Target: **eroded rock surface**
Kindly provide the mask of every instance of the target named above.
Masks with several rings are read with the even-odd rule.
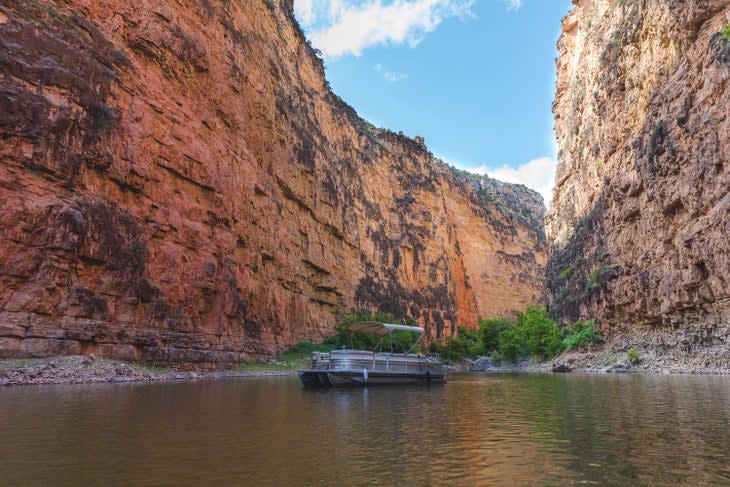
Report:
[[[367,125],[327,88],[321,62],[295,25],[290,0],[180,1],[5,0],[0,6],[0,321],[0,357],[84,354],[154,362],[230,363],[265,356],[301,340],[319,340],[330,333],[341,314],[360,307],[416,317],[432,338],[452,334],[458,323],[474,327],[478,317],[505,314],[542,299],[546,241],[540,224],[544,208],[538,195],[526,189],[457,173],[433,157],[421,142]]]
[[[548,271],[552,311],[566,321],[596,316],[603,330],[624,345],[634,344],[654,354],[664,354],[707,362],[706,366],[730,368],[730,111],[730,41],[719,32],[730,22],[730,3],[726,0],[659,1],[645,0],[629,1],[579,0],[564,21],[558,64],[558,93],[554,108],[560,152],[554,207],[548,218],[548,232],[554,246]]]

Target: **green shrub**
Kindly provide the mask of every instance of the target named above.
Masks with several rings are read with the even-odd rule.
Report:
[[[447,339],[445,346],[441,346],[438,352],[444,361],[453,362],[458,361],[464,358],[472,358],[477,356],[483,354],[483,347],[478,333],[463,327],[458,327],[458,334]]]
[[[491,352],[497,350],[499,347],[499,336],[501,332],[516,325],[514,321],[508,318],[502,317],[485,320],[480,320],[480,339],[483,345],[485,352]]]
[[[496,361],[510,361],[514,362],[523,357],[534,356],[544,358],[550,358],[562,352],[562,337],[556,323],[548,317],[544,307],[529,307],[523,312],[515,314],[515,320],[503,317],[480,320],[480,328],[477,332],[460,327],[458,335],[447,339],[445,345],[434,341],[428,348],[433,353],[439,353],[445,361],[457,361],[467,357],[472,358],[488,355]]]
[[[474,358],[486,355],[491,351],[485,348],[480,331],[476,331],[470,330],[464,327],[459,327],[457,335],[447,338],[444,343],[435,340],[431,342],[427,348],[428,352],[433,353],[438,353],[441,359],[447,362],[457,362],[467,358]]]
[[[526,354],[527,348],[524,335],[520,329],[516,327],[512,327],[504,330],[499,334],[499,346],[498,350],[500,360],[514,362],[518,359]]]
[[[627,351],[627,358],[631,364],[637,364],[642,360],[642,356],[640,352],[636,349],[632,348]]]
[[[441,353],[443,350],[443,345],[437,340],[432,340],[428,346],[426,350],[430,353]]]
[[[454,362],[462,359],[467,356],[470,346],[469,342],[465,338],[456,336],[448,337],[446,344],[441,353],[441,358],[449,362]]]
[[[561,334],[556,322],[549,318],[544,307],[529,306],[524,312],[517,313],[518,327],[523,334],[527,345],[529,354],[536,357],[550,358],[559,354],[562,350],[562,339]]]
[[[478,333],[460,326],[458,335],[448,338],[445,343],[432,342],[429,347],[430,352],[440,354],[445,361],[454,362],[467,357],[471,358],[488,355],[496,361],[509,361],[514,362],[523,357],[553,358],[563,350],[563,338],[556,322],[549,318],[544,307],[530,306],[523,312],[515,313],[515,319],[503,318],[481,319]]]
[[[728,24],[725,28],[721,30],[721,34],[725,37],[726,40],[730,41],[730,23],[728,23]]]
[[[569,279],[575,269],[575,265],[570,265],[564,269],[560,272],[560,276],[565,280]]]
[[[586,282],[588,289],[594,289],[599,287],[603,281],[605,277],[610,277],[616,273],[619,270],[620,266],[619,264],[612,264],[592,269],[588,275]]]
[[[470,347],[468,354],[471,357],[478,357],[486,355],[487,351],[482,341],[480,339]]]
[[[588,321],[577,321],[563,330],[562,348],[565,350],[569,350],[581,347],[588,344],[597,344],[602,342],[602,337],[596,329],[596,320],[593,319]]]

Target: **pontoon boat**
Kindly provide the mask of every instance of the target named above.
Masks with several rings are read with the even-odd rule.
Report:
[[[313,352],[311,369],[299,370],[299,378],[305,387],[328,387],[426,383],[441,383],[446,381],[446,373],[442,364],[436,357],[412,353],[383,352],[341,349],[329,353]],[[406,331],[418,334],[419,339],[424,332],[423,328],[398,324],[390,324],[375,322],[358,322],[347,326],[351,332],[375,335],[382,338],[396,331]]]

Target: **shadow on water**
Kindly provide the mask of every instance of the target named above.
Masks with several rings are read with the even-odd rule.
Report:
[[[0,390],[0,485],[24,486],[131,485],[180,486],[434,485],[515,486],[578,485],[717,486],[730,484],[730,378],[683,376],[453,375],[445,386],[303,390],[295,378],[236,379],[187,383],[31,387]]]

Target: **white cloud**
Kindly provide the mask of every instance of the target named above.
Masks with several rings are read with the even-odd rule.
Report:
[[[404,73],[398,72],[386,72],[382,75],[386,81],[393,82],[397,82],[406,80],[408,77],[408,75]]]
[[[554,185],[556,167],[556,163],[554,159],[549,157],[543,157],[529,162],[516,168],[505,166],[495,168],[491,168],[484,165],[474,169],[468,169],[472,172],[480,174],[487,174],[491,177],[503,181],[516,184],[522,184],[538,192],[543,196],[547,207],[551,204]]]
[[[295,15],[299,21],[300,21],[305,25],[310,25],[314,22],[316,18],[314,0],[295,0],[294,7]]]
[[[520,9],[523,3],[523,0],[503,0],[507,3],[508,6],[508,10],[515,10]]]
[[[372,68],[377,72],[382,73],[385,80],[391,82],[397,82],[405,80],[409,77],[407,74],[401,72],[387,71],[383,65],[379,63]]]
[[[353,0],[295,0],[295,13],[308,30],[309,36],[314,46],[322,51],[328,58],[335,58],[350,54],[359,56],[364,49],[376,45],[398,45],[407,44],[412,47],[421,42],[426,35],[436,29],[446,18],[455,17],[465,20],[476,17],[471,9],[477,0],[368,0],[357,2]]]

